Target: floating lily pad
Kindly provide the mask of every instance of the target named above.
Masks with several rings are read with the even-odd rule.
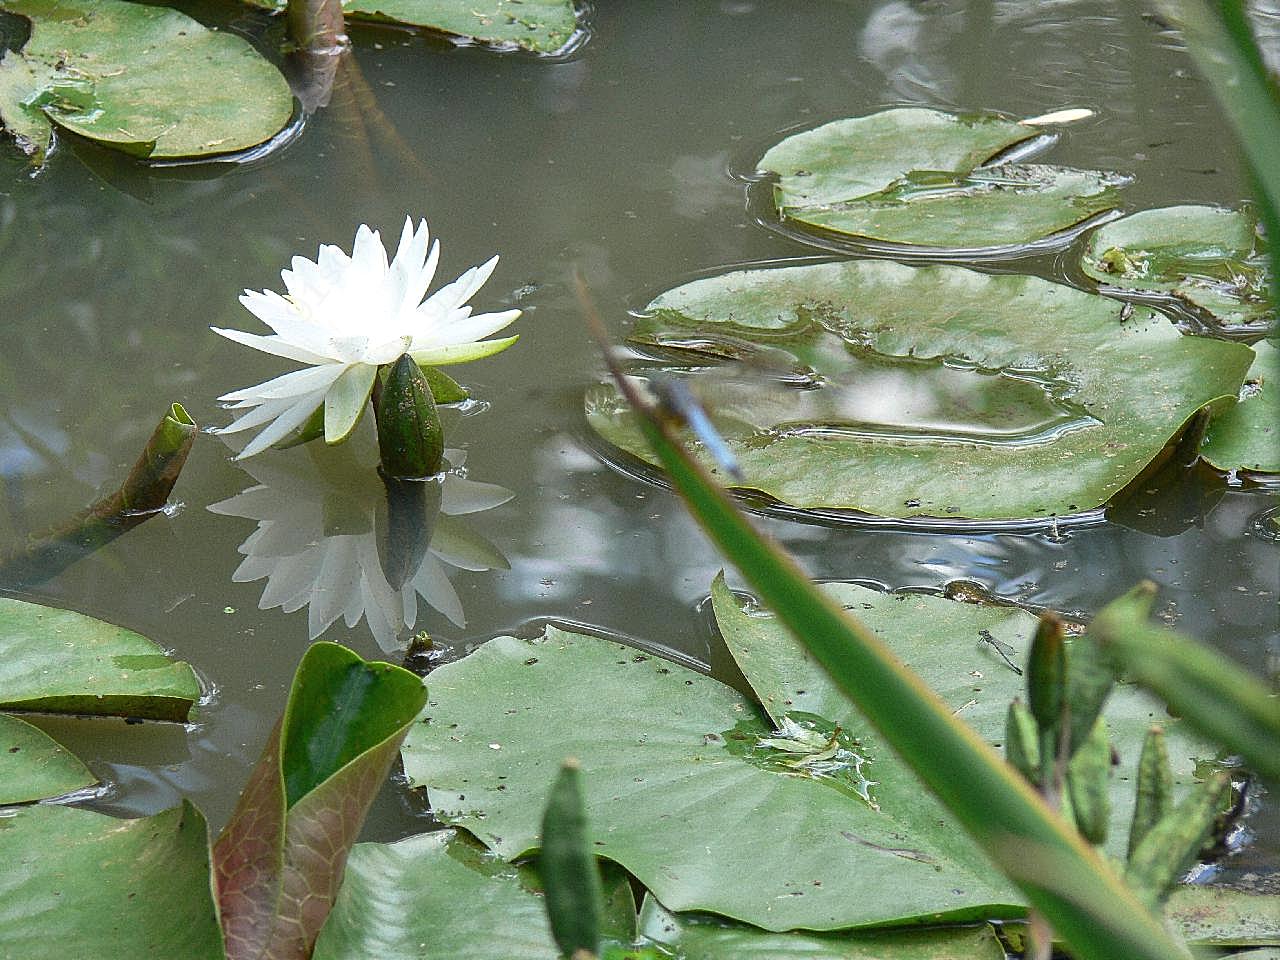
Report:
[[[749,379],[725,396],[714,377],[706,377],[709,412],[741,465],[746,479],[735,483],[799,508],[852,510],[889,518],[1029,519],[1076,514],[1104,506],[1153,460],[1201,406],[1236,396],[1253,355],[1241,344],[1181,335],[1161,314],[1033,277],[985,274],[945,265],[914,268],[889,261],[857,261],[738,271],[685,284],[656,297],[634,331],[634,345],[682,361],[668,371],[690,376],[710,359],[744,359]],[[587,418],[596,432],[629,454],[654,462],[633,418],[610,384],[587,392]]]
[[[96,779],[78,759],[40,729],[17,718],[0,715],[0,805],[25,803],[64,795],[97,783]]]
[[[1240,470],[1257,473],[1280,474],[1280,351],[1269,341],[1260,341],[1254,345],[1255,360],[1249,371],[1238,403],[1218,413],[1211,421],[1201,451],[1202,457],[1216,468],[1227,471]]]
[[[1264,240],[1258,235],[1257,220],[1250,212],[1198,205],[1186,205],[1142,211],[1104,225],[1092,235],[1080,263],[1086,274],[1104,284],[1121,290],[1166,293],[1213,318],[1215,323],[1228,330],[1265,329],[1275,315],[1269,292],[1270,275]]]
[[[402,748],[406,771],[413,785],[425,786],[437,817],[468,830],[501,856],[513,859],[537,848],[541,803],[564,755],[579,757],[597,853],[627,867],[670,909],[711,911],[771,930],[827,930],[876,924],[933,922],[1021,915],[1021,898],[973,845],[957,824],[831,688],[822,671],[783,649],[772,666],[761,664],[776,652],[739,659],[758,695],[778,716],[775,724],[754,703],[714,680],[635,649],[551,628],[535,639],[496,638],[462,660],[433,671],[429,705]],[[1023,653],[1035,623],[1031,615],[1011,607],[972,607],[932,597],[897,597],[845,585],[830,589],[869,621],[989,741],[1003,738],[1005,708],[1023,683],[979,630]],[[1138,744],[1157,711],[1153,702],[1126,688],[1107,714],[1127,772],[1137,763]],[[758,653],[757,641],[794,646],[771,619],[742,613],[722,585],[717,585],[717,613],[728,636],[748,625],[756,635],[742,644]],[[1196,751],[1173,730],[1169,737],[1180,780],[1187,779]],[[1130,800],[1115,804],[1121,819]]]
[[[554,53],[562,51],[575,39],[579,30],[573,0],[422,0],[348,0],[343,5],[344,16],[353,21],[391,22],[421,27],[498,46],[514,46],[539,53]],[[278,11],[285,10],[285,0],[248,0],[255,5]]]
[[[266,141],[287,125],[293,112],[293,96],[280,72],[237,35],[211,30],[179,12],[158,6],[114,0],[6,0],[5,10],[32,19],[31,37],[21,51],[7,53],[0,63],[0,120],[28,151],[42,157],[49,144],[53,127],[67,130],[129,154],[156,159],[212,156],[239,151]]]
[[[888,594],[851,584],[830,583],[824,588],[878,636],[988,742],[1000,747],[1005,737],[1007,706],[1016,697],[1026,697],[1025,677],[1013,668],[1025,669],[1027,650],[1037,619],[1018,607],[987,603],[968,603],[920,593]],[[720,577],[713,586],[712,596],[717,625],[736,662],[776,726],[818,718],[861,740],[878,760],[865,768],[868,778],[883,780],[871,793],[898,807],[917,803],[918,788],[896,758],[877,745],[878,736],[820,666],[772,615],[744,610]],[[1120,684],[1113,690],[1104,711],[1110,743],[1119,762],[1113,772],[1121,783],[1134,779],[1145,735],[1153,722],[1163,723],[1176,783],[1181,787],[1192,782],[1198,761],[1213,758],[1216,749],[1170,720],[1160,702],[1133,684]],[[1118,858],[1124,857],[1135,798],[1132,789],[1113,784],[1107,850]],[[938,817],[949,816],[939,807]]]
[[[1006,954],[993,929],[986,924],[962,928],[828,934],[814,933],[774,933],[713,918],[672,914],[649,896],[640,913],[641,936],[666,948],[676,956],[700,960],[869,960],[1004,960]]]
[[[1184,885],[1175,890],[1165,908],[1165,913],[1173,925],[1190,941],[1223,945],[1280,945],[1280,895],[1249,892],[1237,889],[1194,885]]]
[[[210,884],[209,850],[206,822],[193,805],[185,804],[144,819],[122,820],[85,810],[49,805],[30,807],[0,820],[0,932],[0,956],[33,960],[66,960],[70,958],[153,958],[157,960],[225,960]]]
[[[856,240],[970,251],[1021,246],[1067,230],[1115,207],[1117,189],[1129,181],[1118,174],[1019,162],[1000,162],[1000,154],[1037,137],[1043,131],[994,114],[955,115],[919,108],[896,108],[868,116],[840,120],[788,137],[765,153],[757,167],[779,177],[774,189],[774,204],[783,221]]]
[[[414,836],[392,844],[362,843],[353,847],[341,891],[312,953],[313,960],[446,960],[556,960],[561,956],[552,938],[536,876],[528,866],[513,867],[452,830]],[[603,935],[624,943],[632,942],[636,924],[635,905],[626,875],[615,867],[606,871],[606,905]]]
[[[199,683],[189,664],[171,660],[158,645],[131,631],[78,613],[0,597],[0,708],[61,713],[133,717],[184,722],[200,693]]]

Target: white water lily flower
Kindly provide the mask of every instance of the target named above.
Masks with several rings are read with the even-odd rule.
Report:
[[[334,245],[321,245],[315,262],[299,256],[280,274],[288,293],[246,291],[239,301],[275,332],[267,336],[213,327],[214,332],[252,348],[310,365],[251,387],[228,393],[218,399],[247,412],[218,432],[230,433],[267,425],[240,453],[237,460],[261,452],[302,425],[323,404],[326,443],[336,444],[351,434],[368,400],[379,365],[393,362],[405,352],[424,365],[459,363],[492,355],[513,344],[519,337],[483,340],[513,322],[522,312],[516,309],[473,316],[467,302],[490,277],[499,257],[471,269],[423,300],[439,260],[439,240],[428,248],[429,232],[424,219],[415,230],[407,217],[396,254],[389,264],[379,233],[362,224],[356,233],[351,257]]]

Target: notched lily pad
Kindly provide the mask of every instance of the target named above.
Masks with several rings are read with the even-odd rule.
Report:
[[[498,637],[462,660],[434,670],[429,703],[402,748],[406,773],[414,786],[425,786],[436,817],[470,832],[507,860],[537,848],[541,803],[564,755],[576,756],[582,764],[588,818],[598,854],[628,868],[668,909],[711,911],[771,930],[830,930],[871,925],[930,923],[1022,915],[1021,897],[993,868],[950,816],[771,617],[743,611],[721,581],[713,592],[717,619],[734,655],[765,710],[721,683],[633,648],[548,627],[537,639]],[[935,597],[889,595],[848,585],[831,585],[831,594],[857,612],[987,740],[1002,742],[1007,705],[1024,685],[987,636],[1003,643],[1015,658],[1024,656],[1036,620],[1017,607],[967,605]],[[1114,695],[1107,716],[1124,777],[1131,776],[1143,735],[1160,708],[1128,685]],[[1168,737],[1180,784],[1191,779],[1196,759],[1212,753],[1171,726]],[[1114,804],[1118,824],[1133,806],[1131,795]],[[1114,838],[1123,850],[1124,830]]]
[[[775,207],[783,222],[845,239],[959,251],[993,251],[1021,247],[1069,230],[1115,207],[1117,190],[1129,181],[1124,175],[1023,162],[1029,154],[1053,142],[1038,129],[991,113],[954,115],[920,108],[897,108],[866,116],[840,120],[788,137],[765,153],[757,167],[779,177],[774,189]],[[1002,159],[1013,148],[1019,156]]]
[[[1253,355],[1241,344],[1183,335],[1159,313],[1032,277],[984,274],[946,264],[915,268],[889,261],[862,261],[744,270],[687,283],[657,297],[633,332],[631,344],[668,362],[665,373],[690,378],[703,392],[712,420],[727,441],[746,477],[736,485],[803,509],[852,511],[883,518],[965,518],[986,521],[1031,520],[1080,514],[1104,506],[1155,459],[1199,408],[1236,396]],[[587,391],[587,421],[606,441],[652,464],[654,457],[612,384]],[[725,360],[740,361],[727,378],[704,368]]]
[[[342,7],[347,18],[354,21],[390,22],[427,28],[447,34],[501,47],[511,46],[546,54],[560,53],[574,45],[579,37],[579,25],[572,0],[431,0],[347,0]],[[255,5],[278,11],[285,10],[285,0],[248,0]]]
[[[1269,341],[1260,341],[1253,346],[1255,358],[1239,396],[1239,402],[1219,412],[1210,422],[1200,454],[1205,460],[1220,470],[1267,474],[1280,473],[1280,350]]]
[[[293,96],[282,74],[240,37],[206,28],[182,13],[161,7],[118,0],[6,0],[5,10],[31,19],[32,35],[21,51],[9,51],[0,62],[0,121],[28,152],[42,159],[56,126],[128,154],[155,159],[203,157],[240,151],[268,140],[287,125],[293,112]]]
[[[1185,205],[1141,211],[1102,226],[1092,235],[1080,261],[1084,273],[1103,284],[1117,290],[1167,294],[1210,318],[1216,327],[1233,332],[1265,330],[1275,314],[1270,295],[1270,274],[1265,242],[1258,232],[1256,218],[1251,212],[1199,205]]]
[[[0,709],[129,717],[185,722],[192,706],[201,694],[199,683],[189,664],[171,660],[159,646],[132,631],[78,613],[0,597]]]

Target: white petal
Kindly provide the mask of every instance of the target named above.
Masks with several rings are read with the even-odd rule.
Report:
[[[345,439],[354,429],[364,411],[377,373],[377,367],[371,364],[352,364],[336,379],[325,395],[325,440],[327,444],[335,444]]]
[[[387,272],[388,267],[385,247],[382,243],[379,232],[372,229],[363,223],[357,231],[351,257],[352,268],[357,282],[380,283]]]
[[[218,398],[222,402],[243,401],[259,402],[270,400],[292,398],[327,389],[340,375],[346,367],[340,363],[326,363],[285,374],[258,385],[227,393]]]
[[[290,408],[278,416],[276,420],[255,437],[238,455],[235,459],[239,460],[249,457],[266,449],[304,423],[320,403],[322,394],[316,393],[302,398]]]
[[[226,426],[214,429],[210,431],[220,435],[230,434],[253,428],[270,421],[292,407],[297,400],[291,398],[278,400],[267,401],[258,405]]]
[[[312,365],[332,361],[332,357],[326,356],[285,341],[276,336],[264,336],[231,329],[211,327],[212,331],[234,341],[269,354]]]
[[[436,346],[470,343],[480,340],[507,327],[521,315],[522,311],[518,309],[463,317],[455,321],[442,324],[432,330],[428,338],[421,343],[415,340],[412,349],[429,349]]]

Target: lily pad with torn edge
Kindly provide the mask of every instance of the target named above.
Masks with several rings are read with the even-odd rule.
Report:
[[[1236,404],[1218,412],[1210,422],[1200,456],[1219,470],[1266,474],[1280,473],[1280,349],[1268,341],[1260,341],[1252,346],[1255,358]]]
[[[953,114],[918,108],[897,108],[866,116],[838,120],[788,137],[765,152],[757,167],[778,177],[773,191],[775,208],[783,223],[848,240],[971,253],[1012,252],[1051,237],[1067,239],[1075,229],[1117,206],[1117,191],[1130,179],[1118,174],[1024,162],[1027,155],[1053,142],[1037,128],[991,113]],[[1016,149],[1019,155],[1010,159],[1006,152]]]
[[[1080,261],[1084,274],[1117,291],[1165,294],[1209,317],[1217,328],[1230,332],[1263,331],[1275,316],[1270,294],[1270,273],[1264,240],[1258,233],[1256,217],[1246,210],[1234,210],[1202,205],[1186,205],[1141,211],[1101,226],[1091,237]]]
[[[752,657],[741,658],[756,692],[777,714],[776,727],[752,700],[709,678],[630,647],[549,627],[536,639],[495,638],[464,659],[433,671],[429,703],[401,750],[411,785],[424,786],[439,819],[467,830],[504,858],[514,859],[537,849],[541,803],[564,755],[582,761],[588,818],[598,854],[627,868],[669,909],[713,912],[772,930],[830,930],[873,925],[933,923],[1022,915],[1020,896],[990,865],[951,817],[846,705],[832,701],[802,659],[782,651],[778,670],[758,670]],[[991,740],[1003,736],[1004,709],[1023,684],[979,629],[1022,652],[1034,627],[1034,618],[1015,607],[970,607],[938,598],[903,598],[843,586],[835,590],[886,633],[889,643]],[[1125,692],[1114,707],[1113,736],[1130,763],[1156,707]],[[716,587],[717,613],[729,634],[739,628],[733,612],[753,631],[777,631],[771,619],[748,616],[720,582]],[[1175,730],[1168,737],[1181,779],[1187,776],[1195,751]]]
[[[985,274],[949,265],[910,267],[890,261],[868,260],[734,271],[681,285],[655,298],[630,342],[678,359],[673,365],[698,381],[708,357],[739,356],[762,371],[748,391],[725,402],[710,392],[708,408],[744,472],[740,486],[801,509],[854,511],[875,517],[1035,521],[1080,514],[1104,506],[1155,460],[1199,408],[1235,398],[1253,355],[1245,345],[1183,335],[1161,314],[1033,277]],[[585,402],[589,425],[615,447],[652,464],[654,457],[612,384],[589,389]],[[952,376],[932,382],[938,367]]]
[[[31,36],[21,51],[8,51],[0,62],[0,121],[28,152],[43,160],[55,126],[132,155],[158,159],[205,157],[241,151],[270,139],[287,125],[293,113],[293,96],[282,74],[240,37],[207,28],[182,13],[162,7],[119,0],[5,0],[5,10],[31,19]]]

